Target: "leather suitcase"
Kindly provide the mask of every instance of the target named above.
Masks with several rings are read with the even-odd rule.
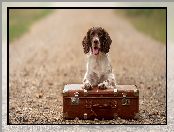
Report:
[[[83,119],[95,119],[95,118],[100,120],[103,119],[115,119],[118,117],[126,119],[136,119],[138,118],[139,106],[139,92],[136,87],[135,85],[117,85],[116,88],[112,89],[101,90],[96,87],[91,90],[86,90],[82,88],[82,84],[68,84],[70,85],[65,85],[63,92],[63,115],[64,119],[76,119],[74,118]]]

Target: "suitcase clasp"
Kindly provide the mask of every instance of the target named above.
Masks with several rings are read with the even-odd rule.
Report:
[[[127,99],[126,95],[128,95],[126,93],[122,93],[123,97],[122,101],[122,105],[130,105],[130,99]]]
[[[74,93],[75,96],[73,97],[71,97],[71,105],[79,105],[79,93],[77,92]]]

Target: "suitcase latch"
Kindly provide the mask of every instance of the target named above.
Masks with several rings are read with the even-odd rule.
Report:
[[[126,93],[122,93],[123,97],[122,101],[122,105],[130,105],[130,98],[129,100],[126,96],[127,94]]]
[[[79,105],[79,94],[80,93],[76,92],[74,93],[74,97],[71,97],[71,105]]]
[[[114,96],[117,96],[118,94],[118,90],[116,89],[114,89]]]

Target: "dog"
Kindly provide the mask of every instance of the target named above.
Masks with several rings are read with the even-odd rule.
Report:
[[[109,60],[109,56],[108,54],[112,41],[109,35],[106,31],[106,30],[101,27],[93,27],[88,30],[86,35],[83,39],[82,43],[83,49],[85,54],[87,54],[87,64],[86,66],[87,70],[84,77],[83,82],[83,88],[87,90],[91,90],[94,87],[98,86],[99,89],[115,88],[116,84],[116,80],[114,75],[112,72],[112,68]]]

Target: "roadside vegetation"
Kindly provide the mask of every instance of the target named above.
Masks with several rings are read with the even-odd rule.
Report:
[[[157,40],[163,42],[161,43],[165,43],[166,39],[166,10],[164,9],[126,9],[124,10],[120,10],[121,14],[134,25],[137,30],[141,31]],[[10,42],[11,42],[20,37],[26,32],[29,31],[30,26],[36,21],[44,17],[52,12],[54,10],[44,9],[10,9],[9,14],[9,36]]]
[[[22,35],[29,30],[30,26],[36,21],[51,13],[52,11],[53,10],[45,9],[10,9],[9,12],[9,38],[10,42],[11,42],[18,38]]]
[[[125,17],[136,27],[136,29],[143,32],[157,40],[163,42],[161,43],[165,43],[166,41],[166,10],[164,9],[125,9],[120,11],[124,16]]]

